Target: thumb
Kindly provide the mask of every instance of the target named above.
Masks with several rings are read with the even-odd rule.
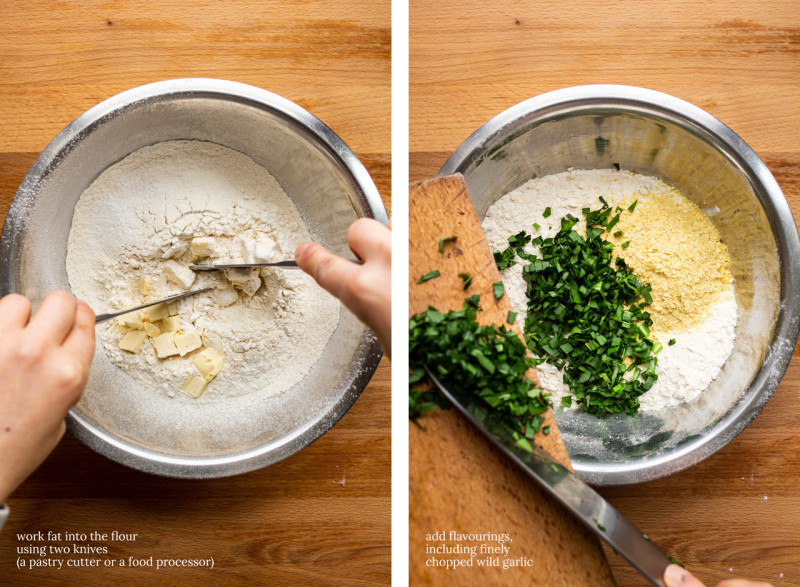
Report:
[[[666,569],[664,575],[664,580],[666,587],[706,587],[703,583],[688,571],[679,565],[671,564]]]

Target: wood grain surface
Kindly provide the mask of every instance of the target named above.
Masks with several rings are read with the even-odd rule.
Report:
[[[460,143],[491,117],[527,98],[558,88],[591,83],[622,83],[667,92],[707,110],[737,132],[764,160],[783,190],[796,219],[800,213],[800,4],[796,1],[735,2],[575,2],[499,0],[491,3],[449,0],[429,2],[410,1],[410,180],[431,177]],[[710,585],[736,575],[783,585],[800,585],[800,498],[796,489],[800,478],[800,366],[795,353],[794,359],[777,391],[757,419],[726,447],[696,466],[664,479],[633,486],[600,489],[600,494],[673,556]],[[618,585],[646,585],[645,581],[620,558],[607,552]]]
[[[410,579],[411,585],[516,584],[551,585],[613,585],[613,578],[598,540],[496,449],[492,447],[480,433],[453,410],[439,410],[409,424],[409,537]],[[462,176],[453,174],[412,184],[409,198],[409,301],[409,314],[417,314],[432,306],[442,312],[462,309],[465,297],[479,294],[482,311],[477,316],[478,323],[505,325],[511,307],[507,297],[494,298],[492,285],[501,279]],[[498,546],[495,539],[462,540],[450,538],[450,533],[507,533],[509,550],[488,566],[475,562],[488,559],[479,549]],[[551,411],[546,412],[544,425],[550,427],[550,435],[538,434],[534,440],[564,466],[571,466]],[[474,547],[476,554],[431,554],[430,548]],[[439,239],[455,234],[458,238],[439,252]],[[441,275],[420,284],[417,278],[437,269]],[[450,560],[472,563],[458,568],[438,567]],[[472,275],[470,287],[465,292],[460,273]],[[505,561],[530,561],[530,566],[508,566]],[[518,322],[511,328],[521,336]],[[441,531],[445,536],[439,540],[434,536]]]
[[[130,584],[179,585],[330,584],[354,585],[387,584],[390,576],[390,367],[385,358],[362,397],[335,427],[307,449],[266,469],[227,479],[194,481],[167,479],[136,472],[103,458],[67,436],[44,464],[8,499],[12,515],[0,534],[0,585],[91,585]],[[70,122],[93,105],[124,90],[154,81],[182,77],[213,77],[253,84],[296,102],[324,121],[348,144],[367,167],[389,207],[390,179],[390,5],[389,0],[207,1],[87,2],[9,1],[0,2],[0,214],[3,218],[19,183],[39,152]],[[214,559],[214,569],[73,567],[17,570],[18,532],[79,532],[137,533],[136,541],[90,543],[108,548],[108,555],[98,558]]]

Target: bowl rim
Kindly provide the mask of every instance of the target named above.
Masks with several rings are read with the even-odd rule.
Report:
[[[92,107],[64,128],[42,151],[31,166],[17,190],[8,211],[0,240],[0,296],[17,291],[20,261],[16,253],[24,233],[26,211],[37,196],[36,185],[47,179],[66,155],[88,134],[105,120],[122,112],[155,101],[170,99],[209,98],[237,103],[266,111],[288,122],[315,139],[315,143],[337,162],[356,187],[361,206],[369,216],[387,225],[389,219],[379,192],[367,170],[355,154],[335,132],[314,115],[290,100],[258,87],[234,81],[209,78],[179,78],[150,83],[121,92]],[[168,477],[187,478],[215,478],[236,475],[260,469],[295,454],[318,439],[338,422],[356,401],[378,367],[382,353],[376,338],[366,330],[360,348],[364,363],[356,370],[349,385],[325,413],[264,444],[249,449],[217,455],[192,457],[144,448],[97,426],[74,406],[66,416],[67,430],[90,448],[116,462],[141,471]]]
[[[758,414],[776,390],[789,364],[800,333],[800,267],[796,260],[800,258],[800,237],[788,202],[768,168],[749,145],[727,126],[706,111],[683,100],[658,91],[626,85],[596,84],[562,88],[533,97],[515,105],[490,119],[462,142],[439,170],[438,175],[466,172],[521,127],[528,128],[557,114],[574,115],[605,110],[644,115],[674,123],[705,140],[727,157],[751,185],[765,212],[777,244],[781,281],[780,305],[772,339],[759,371],[738,401],[718,420],[704,429],[700,435],[688,438],[667,452],[644,457],[628,462],[600,462],[576,458],[571,462],[578,476],[593,485],[620,485],[650,481],[681,471],[709,457],[733,440]]]

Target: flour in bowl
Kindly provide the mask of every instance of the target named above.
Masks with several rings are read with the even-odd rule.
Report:
[[[622,207],[619,222],[608,239],[617,245],[616,250],[642,281],[651,284],[653,303],[648,309],[653,318],[653,335],[663,348],[658,355],[657,382],[639,398],[641,411],[657,410],[695,399],[717,375],[733,349],[737,312],[727,250],[709,219],[679,192],[656,177],[610,170],[572,170],[535,179],[504,195],[488,209],[482,225],[493,251],[504,250],[508,245],[508,237],[522,231],[545,238],[553,237],[561,227],[561,218],[569,214],[581,220],[583,208],[599,209],[601,196],[609,205]],[[523,262],[504,270],[501,274],[510,303],[524,324],[528,303],[522,269]],[[553,404],[558,406],[562,397],[571,395],[560,370],[547,362],[537,367],[541,388],[550,393]],[[538,255],[538,247],[528,243],[524,251]],[[579,222],[575,229],[585,234],[585,222]]]
[[[180,352],[155,350],[157,337],[146,336],[133,347],[119,346],[127,331],[116,320],[100,324],[97,331],[108,359],[146,386],[184,401],[211,402],[217,398],[242,396],[257,390],[267,396],[285,391],[302,379],[320,357],[339,321],[340,303],[299,270],[263,269],[227,276],[219,272],[191,272],[189,263],[200,258],[221,264],[291,259],[297,244],[313,239],[299,212],[273,176],[247,156],[231,149],[203,141],[167,141],[140,149],[103,172],[84,192],[77,203],[68,242],[67,271],[73,293],[99,312],[123,310],[185,290],[212,287],[212,291],[180,300],[168,320],[153,321],[160,333],[177,316],[182,329],[199,337],[200,346],[190,340]],[[224,356],[224,365],[198,399],[178,391],[193,377],[198,377],[203,352]]]

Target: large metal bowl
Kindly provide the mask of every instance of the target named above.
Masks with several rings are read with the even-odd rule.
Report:
[[[141,147],[172,139],[193,139],[213,142],[243,152],[273,174],[298,208],[316,240],[339,254],[349,254],[345,236],[347,226],[360,216],[389,221],[375,185],[355,155],[332,130],[304,109],[270,92],[240,83],[207,79],[178,79],[151,84],[124,92],[92,108],[64,129],[42,152],[21,183],[9,211],[0,242],[0,287],[3,293],[20,292],[37,304],[53,289],[70,289],[65,266],[67,241],[75,205],[82,192],[104,170]],[[342,309],[338,326],[315,367],[289,391],[262,402],[245,401],[226,407],[226,416],[208,427],[192,423],[207,420],[215,404],[191,406],[182,414],[169,409],[141,411],[139,402],[148,401],[136,381],[109,361],[99,342],[85,395],[68,416],[68,429],[79,439],[106,457],[143,471],[174,477],[202,478],[232,475],[267,466],[304,448],[332,427],[352,405],[370,379],[380,359],[380,350],[372,334],[350,313]]]
[[[569,169],[609,169],[614,163],[627,170],[659,177],[681,191],[703,209],[720,209],[711,219],[730,251],[739,315],[734,349],[719,375],[694,402],[658,411],[599,418],[582,412],[557,410],[555,416],[577,474],[585,480],[596,485],[627,484],[655,479],[687,468],[721,449],[752,421],[773,394],[790,361],[800,328],[800,269],[798,265],[800,242],[793,217],[781,190],[762,161],[733,131],[701,109],[663,93],[626,86],[598,85],[569,88],[544,94],[516,105],[487,122],[458,147],[439,173],[463,173],[480,218],[499,197],[530,179]]]

